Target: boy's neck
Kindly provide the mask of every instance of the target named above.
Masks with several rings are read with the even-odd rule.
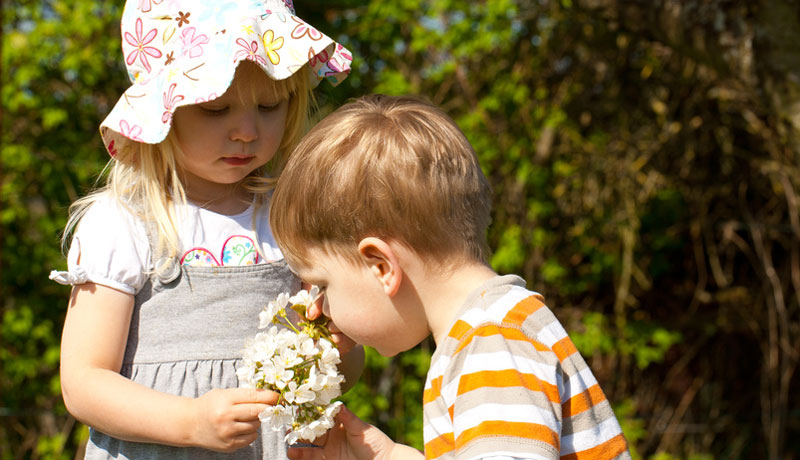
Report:
[[[422,308],[427,318],[429,328],[437,347],[447,335],[459,312],[470,294],[483,283],[497,275],[490,267],[479,261],[471,261],[455,264],[449,269],[434,268],[425,264],[424,258],[418,258],[416,262],[404,268],[404,272],[414,284],[422,304]]]

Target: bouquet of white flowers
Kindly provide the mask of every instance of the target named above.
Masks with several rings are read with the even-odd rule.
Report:
[[[333,426],[333,420],[342,403],[330,401],[341,394],[340,384],[345,380],[336,367],[340,362],[339,353],[332,341],[327,326],[327,318],[321,316],[313,321],[306,319],[306,311],[319,297],[319,289],[313,286],[309,291],[303,290],[293,296],[283,293],[269,303],[259,315],[259,329],[268,329],[247,340],[243,353],[244,365],[236,371],[241,387],[267,389],[280,393],[278,403],[260,414],[259,419],[276,431],[287,431],[285,441],[292,445],[301,439],[311,442]],[[287,313],[287,306],[297,314]],[[278,328],[275,324],[283,324],[287,328]]]

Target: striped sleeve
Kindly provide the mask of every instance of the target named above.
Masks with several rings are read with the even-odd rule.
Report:
[[[439,353],[430,370],[424,393],[425,458],[452,458],[468,460],[496,457],[535,459],[594,459],[629,458],[625,441],[613,412],[589,369],[550,310],[535,296],[525,289],[513,289],[488,306],[468,311],[455,323],[443,345],[448,353]]]
[[[523,329],[530,333],[534,330],[537,339],[554,353],[560,364],[561,376],[561,384],[559,390],[561,402],[561,410],[560,455],[562,460],[629,459],[630,457],[626,441],[609,402],[590,369],[560,323],[549,309],[543,307],[540,311],[527,317],[522,323]]]
[[[464,459],[499,457],[542,459],[559,459],[560,403],[558,360],[550,350],[525,335],[519,326],[501,322],[484,322],[477,327],[469,326],[470,312],[466,313],[465,320],[455,324],[449,338],[452,352],[436,361],[430,371],[438,376],[429,379],[430,386],[425,390],[424,401],[426,415],[426,457],[431,458],[450,457]],[[494,308],[490,313],[500,320],[509,313],[507,308]],[[513,299],[512,306],[522,299]]]

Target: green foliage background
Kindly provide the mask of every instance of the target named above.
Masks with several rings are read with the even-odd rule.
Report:
[[[319,86],[320,117],[350,97],[372,92],[420,94],[452,114],[475,147],[495,191],[495,208],[489,236],[496,271],[523,274],[532,288],[542,292],[589,362],[617,412],[636,458],[800,458],[800,405],[797,366],[800,355],[800,220],[798,216],[800,99],[800,4],[795,0],[488,0],[296,1],[298,13],[355,52],[354,72],[340,87]],[[1,195],[0,458],[71,458],[79,453],[87,431],[64,411],[58,380],[59,338],[69,290],[47,280],[48,271],[65,267],[58,243],[70,202],[89,191],[107,159],[96,128],[127,85],[119,45],[120,2],[10,0],[2,3],[2,167]],[[429,342],[390,360],[369,349],[364,377],[345,399],[355,411],[397,439],[421,447],[421,389],[433,343]]]

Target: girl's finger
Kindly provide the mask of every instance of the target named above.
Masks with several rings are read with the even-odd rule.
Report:
[[[234,444],[239,448],[247,446],[253,443],[258,437],[259,433],[255,432],[256,433],[250,433],[241,435],[234,438]]]
[[[253,421],[236,421],[232,427],[232,433],[234,437],[251,436],[257,436],[261,428],[261,424],[259,420]]]
[[[279,396],[278,393],[268,390],[263,390],[251,388],[236,388],[227,390],[230,395],[232,403],[236,404],[257,403],[271,405],[277,404]]]
[[[250,422],[259,423],[258,415],[273,406],[271,405],[256,403],[240,403],[233,406],[232,411],[233,419],[240,422]]]

